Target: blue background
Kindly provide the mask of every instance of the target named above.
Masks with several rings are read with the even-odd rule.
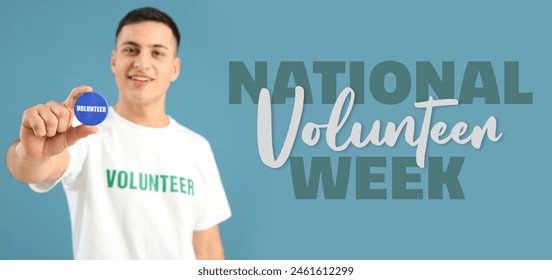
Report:
[[[181,75],[169,90],[167,109],[171,117],[210,139],[233,212],[233,217],[221,225],[227,258],[236,259],[552,259],[552,187],[550,183],[550,69],[552,42],[550,38],[550,6],[540,1],[507,2],[497,1],[297,1],[285,0],[268,3],[261,1],[5,1],[0,10],[0,86],[3,127],[0,139],[1,157],[5,158],[7,147],[18,135],[21,115],[25,108],[52,100],[62,101],[73,87],[85,84],[104,94],[110,103],[116,103],[117,92],[109,64],[110,53],[114,45],[114,33],[119,20],[131,9],[151,5],[166,11],[175,19],[182,33],[181,57],[183,61]],[[533,91],[533,105],[486,105],[480,100],[474,104],[436,110],[434,120],[452,124],[463,120],[472,125],[482,125],[489,116],[494,115],[504,136],[498,143],[485,142],[481,150],[452,143],[441,146],[430,144],[428,156],[465,156],[460,179],[466,200],[450,200],[446,191],[444,200],[427,200],[427,170],[421,170],[422,182],[410,184],[409,188],[423,188],[425,200],[356,200],[354,186],[356,172],[353,158],[349,190],[346,200],[324,200],[320,192],[318,200],[295,200],[289,163],[278,169],[271,169],[261,162],[257,150],[256,125],[257,107],[244,92],[242,105],[230,105],[228,99],[228,61],[244,61],[252,72],[254,61],[268,61],[268,83],[271,91],[280,61],[304,61],[313,92],[314,104],[306,106],[302,122],[325,123],[333,106],[321,104],[321,75],[312,73],[312,61],[365,61],[366,85],[373,65],[386,60],[399,61],[407,66],[414,78],[416,61],[431,61],[439,72],[442,61],[455,61],[456,94],[458,94],[467,61],[492,61],[503,101],[503,61],[520,61],[520,91]],[[65,196],[60,185],[47,194],[37,194],[10,176],[2,159],[0,171],[0,259],[72,259],[70,224]],[[408,114],[421,121],[422,111],[414,108],[415,84],[413,80],[410,97],[402,104],[390,106],[377,103],[366,88],[366,103],[355,106],[350,120],[362,122],[367,130],[374,120],[399,122]],[[324,143],[309,148],[298,139],[292,153],[310,162],[310,156],[330,156],[335,164],[339,156],[384,156],[391,156],[415,156],[415,150],[402,142],[393,148],[374,147],[352,148],[340,153],[331,151]],[[292,102],[274,106],[275,148],[279,151],[287,130]],[[338,90],[348,85],[348,73],[339,77]],[[390,168],[374,169],[391,177]]]

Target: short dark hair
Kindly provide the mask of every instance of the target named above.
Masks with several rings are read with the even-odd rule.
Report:
[[[145,7],[137,9],[131,11],[123,18],[121,20],[116,31],[116,40],[122,28],[126,25],[148,21],[160,22],[166,25],[171,29],[173,34],[176,39],[177,43],[177,49],[179,48],[180,40],[180,34],[178,28],[173,20],[170,16],[163,12],[155,8],[149,7]]]

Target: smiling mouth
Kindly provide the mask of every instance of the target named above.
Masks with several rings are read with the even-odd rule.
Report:
[[[144,82],[148,82],[154,80],[150,78],[149,77],[139,76],[128,76],[128,78],[134,81]]]

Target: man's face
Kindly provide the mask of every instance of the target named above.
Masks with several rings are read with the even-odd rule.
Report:
[[[119,102],[125,102],[129,105],[146,105],[163,102],[164,105],[165,95],[171,82],[178,78],[180,67],[180,60],[177,56],[177,44],[170,28],[163,23],[147,21],[144,22],[126,25],[122,28],[117,38],[116,47],[111,56],[111,69],[115,76],[117,86],[119,90]]]

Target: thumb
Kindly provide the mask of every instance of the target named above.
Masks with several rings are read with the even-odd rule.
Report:
[[[68,146],[72,146],[73,145],[79,140],[97,132],[99,127],[95,126],[79,125],[80,126],[70,128],[67,132],[66,135],[66,142]]]

